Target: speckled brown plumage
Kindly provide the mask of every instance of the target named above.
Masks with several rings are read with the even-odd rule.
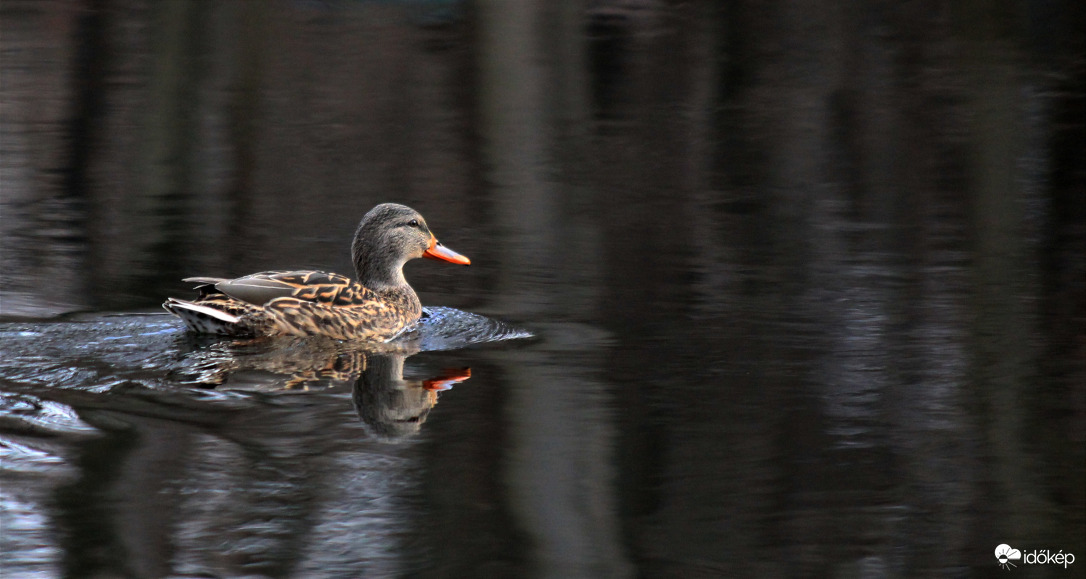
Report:
[[[386,203],[375,207],[361,221],[352,244],[352,255],[359,282],[338,274],[319,271],[268,271],[233,279],[196,277],[184,280],[196,283],[200,296],[192,301],[169,298],[162,306],[183,320],[192,331],[234,336],[298,335],[320,335],[343,340],[388,341],[415,323],[421,314],[421,305],[414,291],[403,278],[402,267],[410,259],[425,257],[466,265],[471,264],[467,258],[442,246],[431,233],[421,215],[406,206]]]

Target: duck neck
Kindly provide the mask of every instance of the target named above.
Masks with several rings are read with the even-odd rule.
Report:
[[[404,277],[402,269],[405,262],[389,259],[381,259],[381,255],[368,255],[361,251],[356,256],[355,266],[358,279],[361,285],[374,291],[383,299],[400,307],[411,314],[421,314],[421,304],[416,294]]]

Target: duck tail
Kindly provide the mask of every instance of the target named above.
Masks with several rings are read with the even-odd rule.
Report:
[[[213,334],[236,336],[248,334],[246,325],[241,322],[241,317],[210,307],[189,301],[172,298],[168,298],[162,305],[166,310],[182,319],[186,325],[195,332]]]

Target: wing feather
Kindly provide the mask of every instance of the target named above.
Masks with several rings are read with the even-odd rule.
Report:
[[[253,274],[230,280],[221,280],[214,283],[217,290],[236,299],[258,305],[263,305],[277,298],[291,297],[318,303],[335,303],[340,293],[354,286],[374,298],[373,293],[344,276],[337,274],[319,271],[270,271]]]

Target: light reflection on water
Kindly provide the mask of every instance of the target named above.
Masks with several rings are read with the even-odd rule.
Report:
[[[0,90],[4,95],[0,347],[0,558],[6,576],[164,575],[570,577],[965,575],[990,572],[997,543],[1083,553],[1084,422],[1083,89],[1078,40],[1037,6],[1027,26],[998,15],[861,6],[595,2],[585,12],[568,3],[480,3],[452,11],[422,2],[228,2],[107,4],[109,10],[77,10],[65,3],[4,4]],[[349,273],[347,241],[362,213],[384,200],[417,206],[442,240],[474,260],[457,272],[413,261],[405,273],[431,312],[418,331],[381,348],[302,340],[234,342],[188,336],[169,315],[133,313],[186,291],[179,278],[300,266]]]

